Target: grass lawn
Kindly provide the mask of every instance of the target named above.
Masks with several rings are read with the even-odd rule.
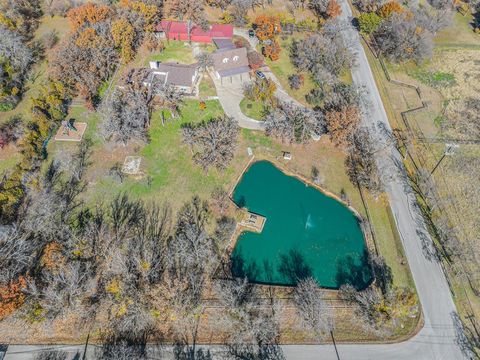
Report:
[[[187,42],[170,40],[169,42],[164,41],[165,47],[162,52],[150,55],[145,61],[144,65],[147,66],[149,65],[149,61],[172,62],[177,62],[185,64],[191,64],[195,62],[192,52],[192,48]]]
[[[214,96],[218,95],[217,94],[216,89],[214,84],[213,81],[208,73],[204,73],[201,81],[199,85],[199,94],[200,98],[204,98]]]
[[[133,196],[159,202],[168,201],[174,209],[178,209],[181,205],[195,194],[207,199],[215,187],[220,186],[227,187],[235,179],[247,158],[247,154],[239,155],[229,168],[223,171],[211,169],[206,173],[192,161],[190,149],[182,143],[181,126],[190,122],[197,123],[224,114],[219,102],[215,100],[206,101],[207,107],[204,111],[199,109],[199,102],[195,100],[186,100],[179,119],[170,119],[163,127],[161,121],[161,110],[155,111],[152,118],[152,124],[149,132],[150,142],[144,146],[137,149],[133,148],[126,152],[121,145],[117,146],[117,152],[121,152],[125,155],[137,155],[142,157],[143,161],[142,166],[145,176],[141,179],[126,178],[124,182],[120,183],[109,176],[106,170],[114,164],[107,161],[102,163],[103,171],[93,169],[93,173],[99,173],[100,177],[96,180],[89,197],[94,202],[101,193],[102,198],[110,198],[121,192],[125,192]],[[104,146],[96,150],[96,157],[100,157],[109,150]],[[124,157],[115,159],[123,163]]]
[[[305,82],[301,88],[297,90],[290,88],[288,80],[288,77],[293,74],[298,74],[299,72],[291,62],[289,52],[290,54],[290,46],[293,40],[302,37],[299,35],[289,36],[286,40],[280,40],[280,42],[282,49],[279,60],[273,61],[266,59],[266,63],[278,79],[285,91],[294,98],[303,104],[309,106],[304,97],[315,87],[315,85],[308,74],[304,74]]]
[[[262,103],[258,101],[251,101],[245,98],[240,102],[240,107],[242,112],[247,116],[253,119],[258,120],[263,120],[264,118],[265,107],[264,107],[263,103]]]

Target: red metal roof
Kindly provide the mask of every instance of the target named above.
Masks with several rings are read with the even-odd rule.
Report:
[[[205,37],[210,40],[214,38],[233,38],[233,26],[229,25],[219,24],[213,24],[210,29],[205,31],[201,27],[197,25],[193,25],[190,35],[194,37]],[[188,35],[187,24],[186,22],[163,20],[156,27],[156,31],[163,31],[172,36]]]

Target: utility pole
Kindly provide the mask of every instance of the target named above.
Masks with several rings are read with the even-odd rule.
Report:
[[[86,358],[86,353],[88,345],[90,333],[88,333],[85,345],[83,354],[82,359],[83,360],[87,359]]]
[[[330,334],[332,339],[336,354],[337,358],[337,360],[340,360],[339,354],[337,349],[336,344],[333,333],[333,330],[330,330]]]
[[[445,144],[445,149],[444,153],[432,170],[430,174],[431,175],[432,175],[444,159],[446,156],[450,156],[454,154],[455,152],[459,147],[459,145],[457,144]]]

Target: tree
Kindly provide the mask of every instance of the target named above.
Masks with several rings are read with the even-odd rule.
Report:
[[[16,310],[22,306],[25,300],[25,295],[23,292],[26,287],[26,279],[21,275],[17,280],[13,281],[6,285],[0,285],[0,320],[2,320],[11,314]]]
[[[375,32],[378,28],[382,20],[380,16],[379,16],[374,12],[370,12],[368,13],[362,13],[358,18],[359,27],[361,32],[366,35],[369,35]]]
[[[293,42],[291,49],[290,57],[293,63],[299,70],[308,71],[319,84],[329,84],[336,81],[335,79],[344,71],[348,69],[352,66],[354,60],[353,56],[346,46],[341,33],[336,33],[331,36],[318,34],[312,35],[301,41],[298,40]],[[329,76],[325,76],[326,72]]]
[[[303,327],[313,332],[318,340],[323,339],[333,330],[333,317],[332,310],[322,298],[322,294],[316,282],[313,278],[307,278],[300,281],[296,286],[293,299]]]
[[[433,46],[433,36],[427,29],[419,28],[412,17],[405,14],[394,13],[382,22],[378,28],[374,33],[375,39],[375,45],[380,52],[390,60],[396,62],[402,62],[412,60],[419,62],[432,56]]]
[[[6,28],[0,23],[0,36],[2,40],[0,43],[0,111],[4,111],[12,109],[19,100],[21,93],[24,81],[26,77],[29,66],[34,60],[32,51],[24,44],[23,39],[19,34]]]
[[[306,108],[297,106],[291,103],[281,103],[278,108],[277,108],[268,115],[265,120],[265,129],[267,136],[273,136],[288,142],[305,143],[310,142],[312,135],[321,135],[324,131],[324,127],[323,118],[319,112],[314,112]]]
[[[363,13],[376,12],[378,9],[380,5],[382,5],[383,1],[379,0],[356,0],[352,3],[358,8],[359,11]]]
[[[165,0],[163,7],[163,12],[165,17],[172,17],[177,18],[181,20],[190,20],[198,22],[204,22],[205,17],[204,10],[204,5],[202,1],[178,0]]]
[[[227,346],[229,357],[233,359],[272,360],[279,360],[284,359],[283,354],[278,346],[279,332],[278,318],[280,309],[274,297],[266,304],[262,304],[261,295],[257,288],[248,283],[247,279],[234,278],[232,279],[218,280],[215,284],[215,289],[219,297],[220,303],[224,306],[225,310],[224,316],[221,320],[223,325],[228,330]]]
[[[316,16],[320,18],[323,17],[323,19],[326,15],[327,8],[329,3],[329,0],[309,0],[309,8],[313,11]]]
[[[120,142],[126,145],[131,140],[139,140],[143,141],[147,140],[147,127],[149,123],[150,116],[146,93],[137,89],[130,85],[120,88],[116,88],[110,98],[103,105],[101,111],[103,119],[101,126],[101,130],[106,139],[111,139],[116,142]]]
[[[253,83],[247,83],[244,87],[244,94],[246,98],[252,101],[260,101],[264,103],[268,103],[271,107],[275,107],[277,103],[277,98],[276,100],[275,93],[277,88],[273,80],[266,78],[256,78]]]
[[[341,15],[342,11],[340,6],[337,2],[336,0],[330,0],[327,7],[326,11],[326,15],[330,18],[335,18],[340,15]]]
[[[193,154],[193,161],[207,171],[209,167],[213,166],[219,169],[225,169],[233,158],[236,148],[239,129],[238,125],[235,120],[228,117],[220,117],[196,125],[192,124],[187,124],[183,129],[183,142],[191,147]]]
[[[135,30],[131,24],[127,20],[122,18],[112,22],[111,31],[114,42],[116,47],[120,48],[120,56],[124,61],[126,63],[133,59],[134,55],[134,50]]]
[[[378,13],[379,16],[384,19],[389,17],[393,14],[395,13],[399,14],[404,12],[404,10],[400,4],[398,2],[394,1],[389,1],[384,4],[379,8]]]
[[[109,24],[105,22],[99,22],[88,28],[74,34],[59,46],[52,60],[52,74],[54,78],[61,81],[70,88],[76,90],[87,102],[87,106],[94,107],[96,104],[98,90],[102,83],[111,76],[118,63],[118,57]]]
[[[108,6],[104,5],[96,5],[90,2],[83,5],[72,9],[68,11],[67,15],[70,25],[72,32],[75,32],[79,29],[85,25],[90,26],[101,22],[106,20],[111,14],[111,10]]]
[[[272,39],[268,44],[265,44],[262,48],[263,55],[273,61],[277,61],[280,57],[281,50],[282,50],[280,45],[278,41],[276,39]]]
[[[42,5],[39,0],[25,0],[21,1],[11,0],[2,0],[0,3],[0,26],[3,26],[17,33],[27,41],[31,40],[33,38],[35,31],[38,26],[40,17],[42,16]]]
[[[348,106],[338,110],[334,109],[330,110],[325,113],[325,121],[327,132],[335,146],[342,147],[346,146],[350,141],[360,121],[360,113],[358,108],[354,106]]]
[[[200,52],[196,57],[197,63],[200,69],[204,71],[213,66],[213,60],[211,56],[208,52]]]
[[[420,28],[428,30],[431,34],[435,35],[439,31],[448,27],[451,26],[453,19],[453,14],[450,9],[438,10],[427,7],[419,7],[413,10],[414,16],[414,20]]]
[[[375,195],[382,191],[382,186],[378,169],[375,158],[375,148],[368,131],[366,128],[360,128],[355,131],[351,138],[351,142],[348,148],[348,154],[346,158],[345,163],[347,169],[347,173],[352,183],[366,188]]]
[[[414,316],[418,315],[418,304],[414,293],[409,288],[393,288],[384,295],[376,288],[370,287],[362,291],[357,291],[352,285],[343,285],[340,289],[340,296],[345,300],[355,305],[355,313],[360,318],[365,329],[372,332],[378,336],[385,338],[390,335],[393,331],[397,322],[408,318]]]
[[[303,74],[293,74],[288,77],[289,84],[292,89],[296,89],[297,90],[301,88],[304,84],[304,78]]]
[[[279,18],[274,16],[261,15],[257,17],[253,22],[253,26],[255,30],[255,33],[259,40],[263,41],[266,40],[273,40],[281,31],[281,27]]]

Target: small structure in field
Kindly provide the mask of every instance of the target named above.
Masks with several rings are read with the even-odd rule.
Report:
[[[140,174],[140,170],[141,162],[142,158],[138,156],[127,156],[122,167],[122,172],[129,175],[138,175]]]
[[[291,160],[292,158],[292,154],[289,152],[283,152],[283,159],[286,160]]]
[[[76,122],[72,119],[63,121],[54,138],[55,141],[69,141],[78,142],[82,140],[84,134],[88,124],[81,122]]]

